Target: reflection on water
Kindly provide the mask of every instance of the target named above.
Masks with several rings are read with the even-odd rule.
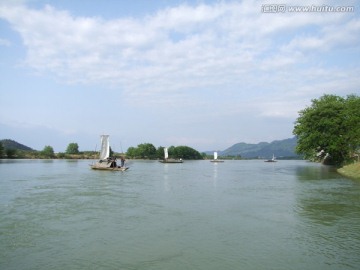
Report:
[[[190,269],[356,269],[360,263],[360,219],[360,186],[358,182],[342,178],[329,167],[298,161],[279,161],[273,164],[268,164],[261,161],[229,161],[219,164],[202,161],[186,161],[181,164],[164,164],[154,161],[134,161],[128,172],[113,172],[91,171],[88,166],[89,161],[67,161],[56,160],[51,162],[45,161],[0,161],[0,269]]]
[[[218,171],[217,173],[218,167],[219,165],[223,165],[221,164],[219,164],[215,162],[213,164],[213,186],[215,189],[217,185]]]
[[[164,184],[164,189],[167,193],[168,192],[170,191],[170,187],[168,171],[169,170],[168,166],[171,165],[180,165],[178,164],[169,164],[163,163],[164,167],[163,165],[164,171],[163,170]]]
[[[340,175],[336,174],[333,168],[325,166],[313,165],[299,168],[296,171],[299,182],[296,188],[296,192],[299,214],[304,233],[302,237],[303,244],[308,248],[307,253],[308,256],[317,256],[313,254],[317,254],[323,256],[331,261],[341,269],[349,267],[355,269],[355,265],[360,265],[360,208],[359,183],[349,179],[343,179]],[[352,266],[348,264],[350,257],[353,262]]]
[[[335,172],[333,168],[325,166],[318,166],[314,165],[296,169],[297,177],[301,182],[297,186],[297,194],[300,211],[301,214],[310,218],[317,222],[330,225],[347,215],[351,215],[355,218],[360,218],[356,213],[359,212],[360,208],[359,183],[349,179],[344,179]]]

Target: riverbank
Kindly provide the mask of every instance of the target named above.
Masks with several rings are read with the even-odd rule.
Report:
[[[347,177],[355,179],[360,180],[360,162],[359,162],[352,164],[344,166],[345,167],[340,168],[336,171],[339,171],[337,172]]]

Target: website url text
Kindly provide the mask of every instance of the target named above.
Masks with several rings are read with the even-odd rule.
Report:
[[[332,6],[326,5],[318,6],[314,5],[310,6],[290,6],[283,4],[265,4],[267,5],[262,5],[261,10],[262,13],[283,13],[287,12],[291,13],[304,12],[302,13],[311,12],[321,12],[325,13],[338,12],[354,12],[355,10],[354,6]]]

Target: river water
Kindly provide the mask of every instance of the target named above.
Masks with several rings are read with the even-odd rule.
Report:
[[[182,164],[164,164],[154,161],[134,161],[129,164],[131,168],[125,172],[91,171],[86,160],[1,160],[0,165],[0,269],[60,269],[127,269],[131,270],[152,269],[207,269],[277,269],[360,269],[360,182],[341,177],[329,167],[303,161],[279,161],[275,163],[266,163],[260,160],[242,161],[227,161],[217,164],[206,161],[186,161]]]

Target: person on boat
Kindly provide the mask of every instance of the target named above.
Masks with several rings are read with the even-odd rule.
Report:
[[[122,155],[121,157],[121,167],[124,167],[125,161],[125,159]]]
[[[116,162],[114,158],[112,157],[108,157],[107,160],[107,166],[108,164],[110,168],[112,168],[116,167]]]
[[[113,167],[116,168],[117,166],[117,158],[115,157],[111,158],[113,159]]]

